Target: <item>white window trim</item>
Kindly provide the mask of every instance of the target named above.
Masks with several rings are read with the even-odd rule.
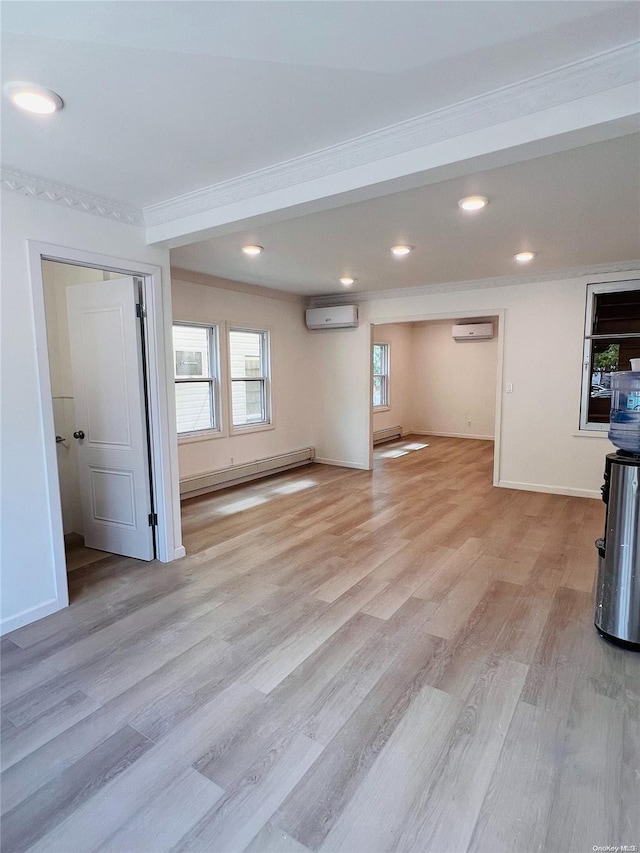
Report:
[[[637,290],[640,285],[639,279],[591,283],[587,284],[583,352],[582,376],[580,406],[579,434],[592,433],[590,434],[608,433],[609,424],[594,423],[587,420],[588,416],[589,398],[591,387],[591,346],[593,322],[593,315],[596,295],[601,293]]]
[[[275,429],[272,393],[272,356],[273,352],[272,337],[272,328],[265,326],[259,327],[252,324],[229,322],[225,323],[225,348],[227,367],[226,371],[227,381],[227,417],[229,436],[246,434]],[[250,379],[261,379],[264,383],[264,420],[250,424],[233,425],[233,404],[232,399],[233,379],[231,373],[231,359],[230,336],[231,331],[248,332],[254,332],[263,335],[263,350],[262,357],[264,364],[264,374],[259,377],[250,377]]]
[[[205,378],[200,381],[212,381],[214,392],[214,417],[215,427],[206,429],[180,432],[176,430],[178,444],[185,444],[226,437],[228,435],[224,416],[227,407],[223,392],[224,384],[222,380],[223,370],[223,359],[221,341],[222,334],[225,328],[223,322],[217,321],[204,321],[182,320],[174,317],[172,321],[172,331],[174,326],[191,326],[213,330],[211,346],[212,365],[215,369],[210,379]],[[174,375],[174,386],[181,381],[175,378],[175,370],[174,357],[172,354],[172,360]]]
[[[178,444],[186,444],[227,437],[226,431],[219,429],[218,430],[210,429],[197,431],[180,433],[177,434]]]
[[[371,390],[372,410],[376,412],[390,411],[391,407],[390,358],[391,345],[387,342],[381,341],[374,341],[372,346],[371,355],[373,363],[373,348],[376,346],[382,346],[386,347],[386,373],[382,374],[374,374],[372,365],[372,386]],[[381,375],[386,379],[384,384],[385,390],[384,403],[377,405],[373,405],[373,393],[375,376]]]

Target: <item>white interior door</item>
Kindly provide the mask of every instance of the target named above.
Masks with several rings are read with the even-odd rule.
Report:
[[[76,422],[74,437],[78,445],[79,474],[85,546],[147,560],[154,557],[153,529],[150,525],[151,497],[143,375],[140,322],[136,315],[137,285],[132,276],[107,282],[69,286],[66,291]]]

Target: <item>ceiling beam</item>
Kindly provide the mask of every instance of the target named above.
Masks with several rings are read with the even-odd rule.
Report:
[[[250,224],[274,222],[433,183],[634,132],[639,129],[638,44],[632,44],[370,134],[347,142],[145,208],[144,215],[148,243],[162,242],[174,247],[238,231]]]

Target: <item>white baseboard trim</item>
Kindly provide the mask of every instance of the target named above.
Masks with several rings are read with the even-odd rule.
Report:
[[[173,560],[179,559],[185,557],[186,555],[186,549],[183,545],[179,547],[175,548],[174,553]]]
[[[370,470],[368,464],[357,463],[320,457],[315,456],[314,462],[321,464],[331,465],[361,470]]]
[[[601,494],[600,490],[577,489],[558,486],[551,486],[543,484],[526,483],[501,480],[494,485],[503,488],[530,491],[576,497],[580,497],[594,499],[601,499]]]
[[[0,621],[0,635],[3,635],[31,623],[43,618],[61,609],[56,598],[52,598],[12,616],[6,617]]]
[[[415,429],[408,431],[412,434],[423,435],[429,435],[443,437],[452,437],[466,439],[470,439],[490,441],[494,441],[496,438],[492,435],[487,435],[467,434],[447,432],[441,432],[430,430],[424,430]]]

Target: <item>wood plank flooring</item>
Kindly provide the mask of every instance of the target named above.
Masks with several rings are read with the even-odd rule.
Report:
[[[69,575],[72,606],[2,639],[2,851],[55,853],[197,851],[212,853],[451,853],[456,850],[477,853],[588,853],[599,845],[640,845],[640,656],[600,641],[592,625],[591,589],[597,558],[593,542],[603,532],[604,508],[599,501],[492,488],[492,443],[433,437],[415,437],[377,447],[373,473],[314,465],[186,502],[182,530],[189,557],[169,565],[107,556]]]
[[[70,533],[64,537],[67,572],[71,572],[76,569],[86,567],[107,557],[107,553],[84,547],[84,537],[74,533]]]

